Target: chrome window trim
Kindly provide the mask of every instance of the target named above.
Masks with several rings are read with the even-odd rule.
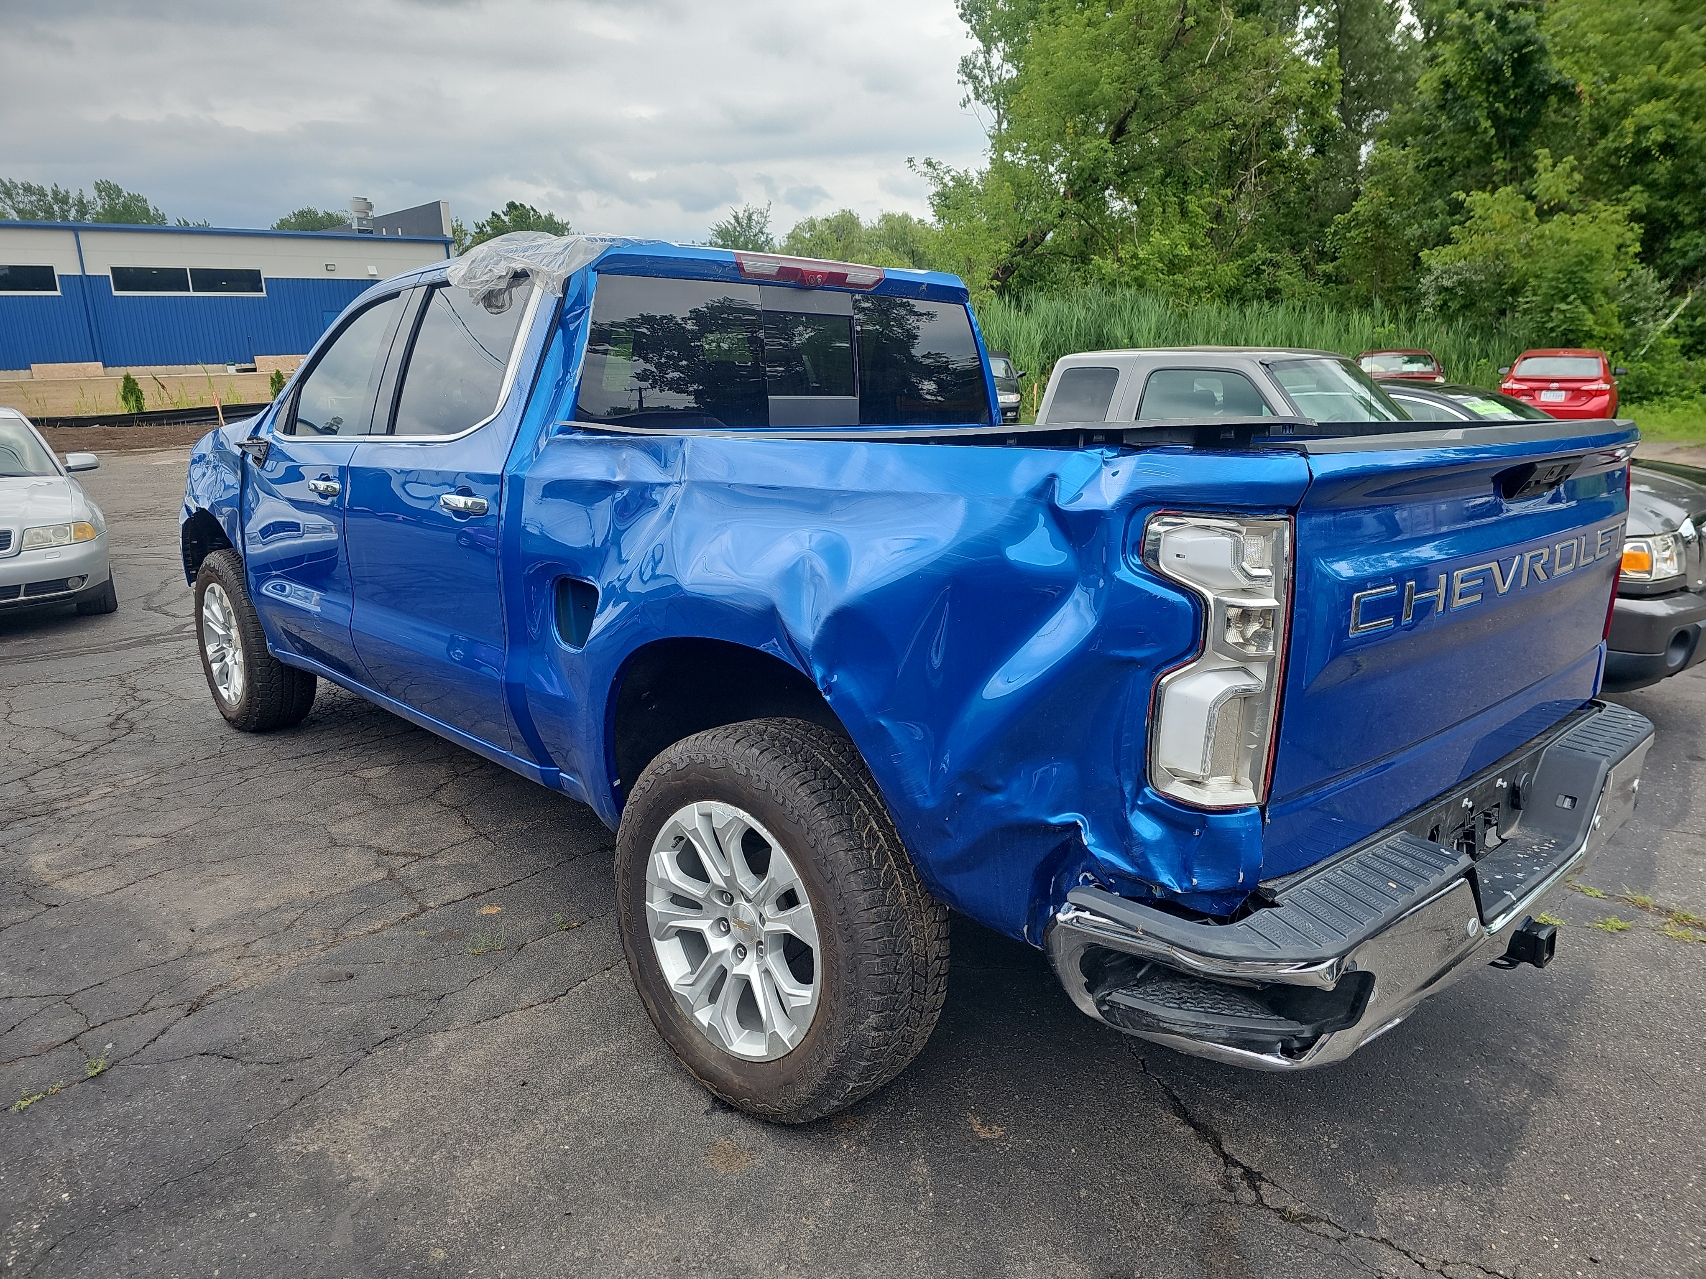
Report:
[[[384,434],[350,437],[360,442],[445,443],[462,439],[481,429],[501,415],[513,391],[526,341],[546,291],[535,284],[529,283],[531,292],[519,324],[494,409],[487,417],[455,434],[404,435]],[[397,397],[400,404],[400,388],[406,384],[409,370],[405,364]],[[439,285],[435,282],[426,286],[430,290],[435,287],[455,287],[448,284]],[[412,343],[419,334],[411,334],[411,347],[408,355],[412,360]]]

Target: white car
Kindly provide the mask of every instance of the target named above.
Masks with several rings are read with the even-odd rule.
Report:
[[[100,464],[93,453],[69,453],[61,463],[31,422],[18,411],[0,406],[0,609],[74,602],[80,614],[112,613],[118,603],[109,565],[104,515],[70,473],[95,469]]]

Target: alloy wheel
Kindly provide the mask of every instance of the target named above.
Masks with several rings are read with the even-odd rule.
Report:
[[[679,1009],[717,1048],[742,1059],[768,1062],[794,1050],[809,1030],[819,1005],[821,974],[817,928],[806,888],[786,850],[752,815],[721,801],[702,801],[683,806],[664,823],[654,841],[647,867],[646,917],[651,944]]]
[[[241,699],[244,690],[245,668],[243,649],[237,631],[234,607],[222,586],[216,582],[210,582],[203,593],[201,611],[201,636],[214,686],[222,700],[234,707]]]

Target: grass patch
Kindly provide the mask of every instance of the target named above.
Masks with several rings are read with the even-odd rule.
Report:
[[[1706,396],[1645,402],[1620,406],[1619,415],[1633,419],[1641,429],[1643,438],[1655,441],[1706,444]]]
[[[1706,943],[1706,934],[1698,933],[1692,929],[1683,927],[1673,922],[1667,921],[1659,930],[1660,934],[1670,939],[1688,942],[1699,942]]]
[[[1591,927],[1610,933],[1620,932],[1629,930],[1632,926],[1631,922],[1614,915],[1592,922]]]
[[[1604,899],[1608,896],[1604,891],[1590,885],[1581,884],[1572,882],[1567,886],[1572,890],[1592,898]]]
[[[110,1063],[108,1058],[104,1054],[99,1057],[88,1059],[86,1063],[86,1078],[94,1078],[109,1068]]]
[[[503,951],[506,947],[506,925],[500,924],[495,931],[483,926],[476,929],[467,953],[472,956],[479,956],[492,951]]]
[[[1535,917],[1537,922],[1542,924],[1549,925],[1556,927],[1563,927],[1567,925],[1565,920],[1549,913],[1541,913]]]

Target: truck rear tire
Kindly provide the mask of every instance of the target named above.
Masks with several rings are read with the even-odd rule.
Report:
[[[674,743],[648,765],[629,796],[618,833],[616,858],[618,915],[628,964],[644,1006],[670,1049],[704,1086],[731,1105],[768,1120],[799,1124],[843,1109],[890,1081],[926,1043],[946,997],[949,951],[947,911],[924,891],[858,751],[842,733],[793,719],[763,719],[714,728]]]
[[[246,732],[264,732],[301,723],[313,705],[317,684],[315,675],[281,664],[267,649],[264,633],[247,591],[243,562],[235,550],[221,550],[206,556],[197,572],[195,598],[198,643],[209,688],[222,715],[233,727]]]

